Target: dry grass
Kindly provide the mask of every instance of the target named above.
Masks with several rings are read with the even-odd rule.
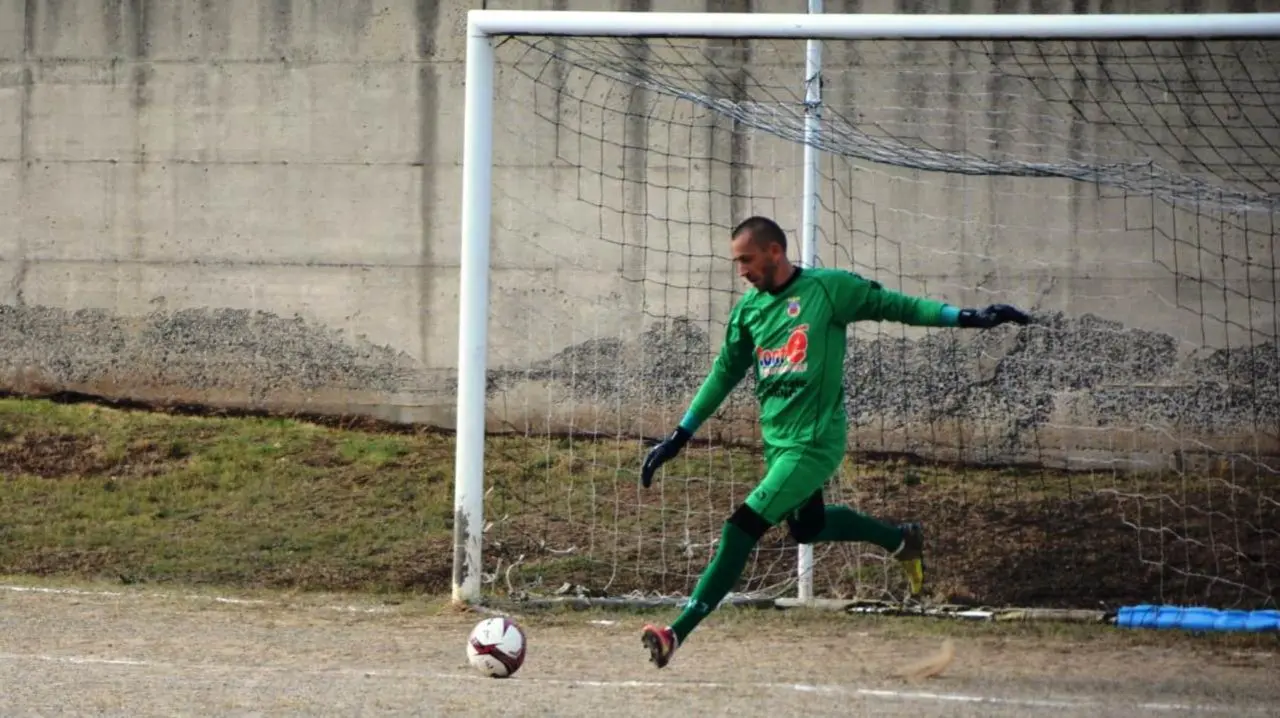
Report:
[[[327,425],[286,418],[177,415],[80,403],[0,398],[0,573],[146,583],[324,590],[437,593],[448,591],[452,566],[453,439],[450,435],[392,427]],[[930,582],[933,599],[1003,605],[1094,608],[1152,601],[1232,606],[1264,605],[1280,576],[1264,557],[1276,555],[1277,504],[1222,481],[1063,474],[1029,469],[975,469],[850,459],[838,498],[879,517],[923,519],[930,533]],[[645,447],[634,441],[509,436],[490,439],[486,460],[486,570],[502,574],[494,586],[553,590],[566,582],[604,593],[687,593],[704,565],[721,523],[759,477],[758,455],[692,447],[650,492],[637,489],[636,471]],[[841,546],[820,563],[816,586],[822,595],[881,597],[888,575],[874,563],[859,563]],[[755,590],[794,572],[794,543],[778,529],[761,541],[775,565],[753,564],[739,589]]]

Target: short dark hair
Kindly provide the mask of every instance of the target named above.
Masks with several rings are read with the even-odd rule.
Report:
[[[732,231],[731,238],[735,238],[744,233],[749,233],[759,247],[765,248],[772,243],[778,243],[785,253],[787,246],[786,234],[778,224],[769,218],[761,216],[752,216],[740,222]]]

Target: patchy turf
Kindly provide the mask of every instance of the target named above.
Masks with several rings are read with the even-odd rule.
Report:
[[[13,398],[0,400],[0,573],[262,588],[436,593],[447,590],[451,573],[453,438],[446,434],[371,425],[339,426],[284,418],[195,416]],[[1154,601],[1249,607],[1274,604],[1280,573],[1272,557],[1280,555],[1280,507],[1275,486],[1216,478],[1073,475],[1026,469],[984,470],[850,459],[838,495],[877,516],[924,519],[929,529],[932,597],[989,604],[1087,608]],[[567,582],[593,594],[687,593],[708,558],[722,521],[756,482],[760,459],[750,452],[692,447],[649,492],[638,488],[635,474],[645,447],[634,441],[507,436],[490,439],[486,462],[486,570],[494,588],[551,592]],[[821,595],[878,597],[895,588],[896,575],[864,557],[880,551],[841,547],[821,550],[815,582]],[[793,574],[795,544],[777,529],[767,536],[740,589],[777,586]]]
[[[286,419],[192,417],[113,409],[86,404],[64,405],[43,401],[0,400],[0,476],[0,571],[42,575],[118,576],[123,581],[173,581],[251,586],[294,586],[304,588],[439,588],[448,584],[451,509],[451,447],[448,439],[344,431]]]

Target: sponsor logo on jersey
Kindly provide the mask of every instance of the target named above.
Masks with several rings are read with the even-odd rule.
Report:
[[[786,314],[792,318],[796,318],[800,313],[801,309],[799,297],[792,297],[787,300]]]
[[[808,325],[804,324],[794,328],[783,346],[775,348],[757,347],[756,352],[760,377],[771,376],[792,373],[803,372],[807,370],[807,355],[808,341],[807,337]]]
[[[804,378],[795,374],[777,378],[761,383],[758,394],[761,399],[790,399],[800,393],[806,386]]]

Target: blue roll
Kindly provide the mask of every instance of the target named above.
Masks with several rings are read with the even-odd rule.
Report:
[[[1143,604],[1122,608],[1117,612],[1115,625],[1124,628],[1175,629],[1197,632],[1249,632],[1253,633],[1280,632],[1280,610],[1256,610],[1252,611],[1215,609],[1204,607],[1186,607]]]

